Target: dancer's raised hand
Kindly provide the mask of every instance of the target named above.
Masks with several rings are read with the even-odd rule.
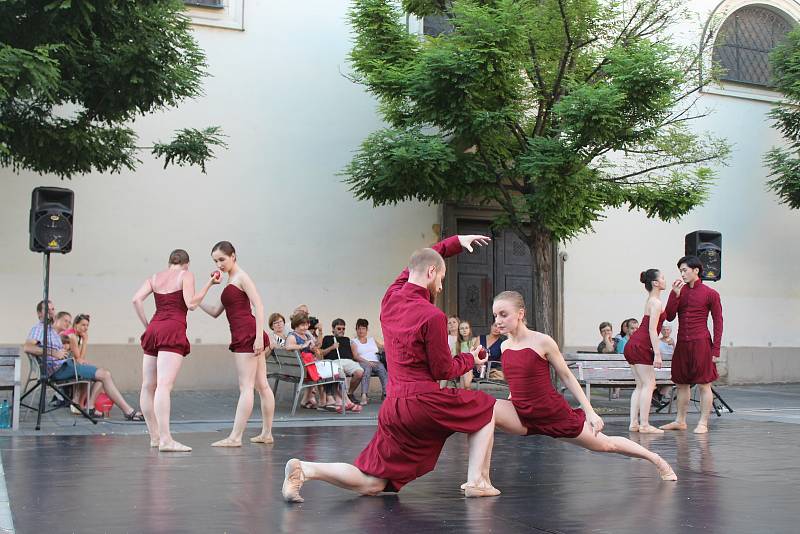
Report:
[[[221,281],[221,272],[217,270],[216,270],[211,273],[210,278],[211,284],[219,284]]]
[[[458,238],[461,246],[470,252],[473,252],[473,245],[482,246],[488,245],[492,238],[486,236],[480,235],[459,235]]]
[[[484,347],[479,345],[470,351],[474,359],[475,365],[478,366],[486,364],[488,359],[488,355]]]
[[[678,279],[674,281],[672,285],[672,289],[676,296],[680,297],[681,290],[682,288],[685,284],[682,279]]]

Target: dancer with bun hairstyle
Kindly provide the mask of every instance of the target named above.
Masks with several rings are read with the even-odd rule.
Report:
[[[649,269],[640,273],[640,282],[644,284],[648,295],[645,305],[645,312],[639,328],[632,334],[624,349],[624,355],[632,370],[637,385],[631,397],[630,414],[631,419],[629,429],[632,432],[660,434],[665,432],[649,424],[649,412],[655,387],[654,367],[660,369],[663,363],[660,348],[659,332],[665,319],[665,315],[660,297],[666,286],[663,274],[658,269]]]
[[[194,310],[206,295],[214,280],[209,280],[200,292],[195,294],[195,277],[189,270],[189,255],[185,250],[177,249],[170,254],[167,269],[155,274],[144,282],[133,298],[134,309],[146,330],[140,339],[143,350],[143,381],[140,396],[140,404],[150,437],[150,447],[158,447],[161,452],[190,452],[192,448],[173,440],[170,431],[171,391],[184,359],[190,352],[190,345],[186,336],[186,317],[188,310]],[[157,310],[148,322],[142,301],[153,293]]]
[[[221,302],[216,305],[202,304],[202,309],[215,318],[225,310],[231,333],[231,343],[228,348],[234,355],[240,392],[233,427],[229,436],[212,444],[216,447],[240,447],[247,422],[252,412],[254,400],[254,389],[259,392],[263,424],[261,433],[249,440],[254,443],[270,444],[274,442],[271,430],[275,402],[273,393],[267,383],[265,354],[270,350],[269,337],[264,330],[265,322],[263,303],[254,283],[247,273],[239,267],[235,249],[229,241],[222,241],[215,244],[212,250],[212,258],[219,271],[211,274],[216,284],[221,281],[221,272],[228,275],[227,281],[220,298]]]
[[[498,427],[512,434],[523,435],[541,434],[560,439],[596,452],[611,452],[631,457],[646,459],[655,465],[662,480],[678,480],[669,464],[661,457],[627,438],[602,434],[603,420],[596,414],[575,377],[567,366],[557,345],[550,336],[528,329],[525,323],[525,305],[521,295],[514,291],[506,291],[496,296],[493,306],[495,321],[501,333],[509,337],[502,345],[502,366],[510,391],[510,401],[498,400],[495,409],[495,419]],[[554,388],[550,380],[550,366],[580,404],[581,409],[573,409]]]

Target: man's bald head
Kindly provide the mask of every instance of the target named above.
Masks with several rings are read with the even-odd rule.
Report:
[[[431,248],[422,248],[413,253],[409,261],[409,271],[414,273],[425,274],[431,266],[441,269],[445,266],[444,260],[440,254]]]

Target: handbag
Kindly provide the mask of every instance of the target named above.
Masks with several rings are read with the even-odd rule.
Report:
[[[305,370],[307,378],[315,382],[320,380],[320,374],[318,370],[317,363],[316,359],[313,353],[309,352],[301,352],[301,357]]]
[[[316,361],[316,368],[318,373],[322,379],[329,379],[336,378],[338,379],[341,375],[341,368],[339,362],[330,360],[325,360],[321,361]]]

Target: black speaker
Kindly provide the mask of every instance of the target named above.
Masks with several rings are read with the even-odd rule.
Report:
[[[32,192],[29,227],[30,237],[29,250],[36,252],[50,252],[69,253],[72,248],[73,222],[74,192],[68,189],[53,187],[37,187]]]
[[[686,235],[685,240],[685,254],[699,257],[703,265],[703,272],[701,276],[701,280],[712,281],[720,281],[722,274],[722,237],[721,233],[713,231],[696,231]]]

